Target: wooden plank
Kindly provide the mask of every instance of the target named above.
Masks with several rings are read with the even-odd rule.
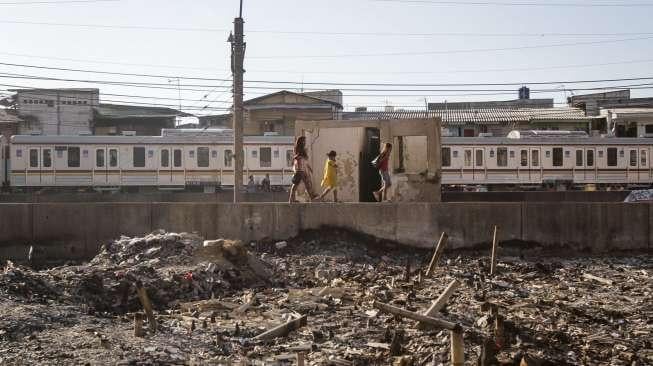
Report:
[[[432,258],[427,269],[426,274],[427,277],[431,275],[433,270],[436,266],[443,252],[445,247],[448,240],[448,235],[443,231],[439,240]]]
[[[154,316],[152,306],[146,290],[140,281],[136,283],[137,290],[137,294],[142,305],[145,311],[148,321],[149,327],[153,334],[156,333],[157,325],[156,320]]]
[[[270,340],[278,337],[282,337],[287,335],[292,331],[297,329],[307,324],[307,314],[300,317],[279,325],[264,332],[254,337],[253,339],[258,340]]]
[[[498,228],[495,224],[494,229],[492,246],[491,259],[491,264],[490,275],[495,275],[496,270],[497,258],[496,260],[497,254],[497,248],[498,244],[497,237]]]
[[[383,312],[414,320],[434,326],[440,328],[451,330],[459,330],[463,328],[459,325],[451,322],[417,313],[413,312],[374,300],[372,306],[378,309]]]
[[[435,315],[445,306],[451,296],[460,285],[460,283],[458,280],[454,279],[440,295],[424,313],[425,316],[433,317]],[[420,322],[418,326],[419,329],[424,329],[428,328],[428,325]]]

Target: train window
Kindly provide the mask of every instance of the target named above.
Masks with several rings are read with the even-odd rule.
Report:
[[[69,147],[67,148],[68,160],[68,167],[79,167],[80,165],[80,148],[78,147]]]
[[[133,166],[136,167],[145,167],[145,148],[143,147],[134,147],[133,150]]]
[[[539,150],[533,150],[531,153],[532,166],[535,167],[539,166]]]
[[[29,151],[29,155],[30,167],[38,167],[38,150],[36,149],[30,149]]]
[[[294,151],[292,150],[286,150],[286,166],[288,167],[292,167],[294,158]]]
[[[640,157],[641,155],[641,165],[644,166],[648,163],[647,162],[646,150],[641,150]]]
[[[491,149],[489,154],[490,158],[494,158],[495,157],[495,153],[493,149]]]
[[[468,167],[471,166],[472,152],[471,150],[464,150],[464,166]]]
[[[458,158],[458,152],[457,150],[453,150],[452,154],[453,158]]]
[[[551,165],[558,167],[563,165],[563,149],[561,148],[553,148],[553,164]]]
[[[162,150],[161,151],[161,167],[169,167],[169,162],[170,158],[169,155],[169,150],[165,149],[164,149]]]
[[[586,162],[588,167],[590,167],[594,166],[594,151],[592,150],[588,150],[586,154]]]
[[[105,165],[105,150],[103,149],[99,149],[97,150],[96,151],[96,167],[104,167]]]
[[[200,167],[209,167],[209,148],[207,147],[198,147],[197,150],[197,166]]]
[[[477,167],[482,167],[483,165],[483,150],[476,150],[476,156],[475,158]]]
[[[16,152],[16,156],[17,158],[21,158],[22,156],[22,151],[21,149],[17,149]]]
[[[564,151],[565,158],[570,158],[570,152],[569,150],[565,150],[565,153]]]
[[[576,166],[581,167],[583,166],[583,151],[581,150],[576,150]]]
[[[63,151],[61,150],[56,150],[57,156],[57,158],[61,159],[62,157],[63,159]]]
[[[509,155],[511,159],[514,159],[515,157],[515,152],[514,150],[510,150]]]
[[[508,158],[508,152],[507,148],[497,148],[497,166],[499,166],[503,167],[507,166]]]
[[[603,158],[604,154],[603,150],[599,150],[598,152],[598,156],[599,158]]]
[[[87,159],[89,157],[89,153],[88,150],[84,149],[86,150],[82,150],[82,154],[83,158]]]
[[[117,167],[118,163],[118,153],[117,149],[109,149],[109,167]]]
[[[174,149],[173,152],[173,166],[176,167],[181,167],[182,165],[182,150],[180,149]]]
[[[252,156],[253,158],[257,158],[258,156],[258,151],[256,150],[252,150]]]
[[[521,150],[520,154],[520,158],[521,162],[520,163],[522,167],[526,167],[528,164],[528,151],[526,150]]]
[[[272,157],[272,152],[270,147],[261,147],[260,150],[260,167],[271,167]]]
[[[607,151],[607,165],[610,166],[617,166],[617,148],[608,148]]]
[[[619,157],[622,158],[625,156],[625,153],[623,149],[622,148],[619,152]]]
[[[645,125],[645,133],[648,134],[653,134],[653,124],[649,124]]]
[[[441,150],[442,161],[442,165],[443,167],[447,167],[451,166],[451,149],[448,147],[443,147]]]
[[[43,157],[43,162],[42,160],[43,167],[48,168],[52,166],[52,158],[51,149],[43,149],[42,152],[43,154],[42,159]]]
[[[215,159],[216,158],[218,157],[218,153],[217,150],[212,150],[211,153],[211,157]]]
[[[278,159],[279,157],[279,150],[277,149],[278,150],[274,150],[273,155],[274,159]]]
[[[633,167],[637,166],[637,151],[635,150],[630,150],[630,166]]]
[[[194,159],[195,157],[195,150],[189,150],[189,158]]]
[[[227,167],[231,167],[232,165],[233,154],[232,150],[225,150],[224,159],[224,166]]]

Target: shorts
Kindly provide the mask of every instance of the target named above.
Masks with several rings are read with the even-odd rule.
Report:
[[[386,170],[379,170],[379,173],[381,177],[383,184],[386,188],[391,186],[392,184],[390,176],[388,171]]]
[[[312,183],[310,179],[309,178],[308,174],[302,171],[297,171],[299,172],[295,172],[291,180],[294,185],[297,185],[303,182],[307,191],[312,192]]]

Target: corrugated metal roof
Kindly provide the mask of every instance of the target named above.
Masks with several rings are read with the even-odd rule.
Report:
[[[102,103],[97,107],[93,108],[97,117],[102,118],[114,119],[135,118],[154,118],[187,117],[194,116],[190,114],[170,108],[126,105],[110,104]]]
[[[23,120],[18,117],[18,116],[11,113],[4,109],[0,109],[0,123],[11,124],[16,124],[21,122]]]
[[[533,123],[550,121],[565,122],[588,121],[593,117],[586,117],[583,110],[576,108],[491,108],[476,109],[448,108],[443,109],[424,111],[399,110],[390,112],[347,112],[343,113],[343,119],[364,119],[368,120],[373,119],[399,119],[422,118],[441,117],[443,125],[456,125],[479,124],[491,125],[517,123]]]

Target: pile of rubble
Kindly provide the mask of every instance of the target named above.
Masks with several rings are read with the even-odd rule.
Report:
[[[122,238],[106,248],[86,266],[61,267],[35,272],[9,263],[0,279],[0,364],[64,363],[159,364],[228,364],[245,361],[250,365],[287,364],[318,365],[448,365],[453,357],[464,357],[465,364],[496,365],[653,365],[653,257],[649,255],[579,258],[526,258],[499,256],[493,277],[489,275],[492,265],[487,252],[447,252],[432,263],[433,252],[398,247],[377,242],[364,242],[348,233],[331,231],[308,233],[287,242],[244,244],[221,240],[205,242],[191,234],[154,233],[143,238]],[[139,286],[147,291],[145,303],[139,295]],[[452,342],[460,334],[464,343]],[[153,312],[146,311],[151,300]]]

